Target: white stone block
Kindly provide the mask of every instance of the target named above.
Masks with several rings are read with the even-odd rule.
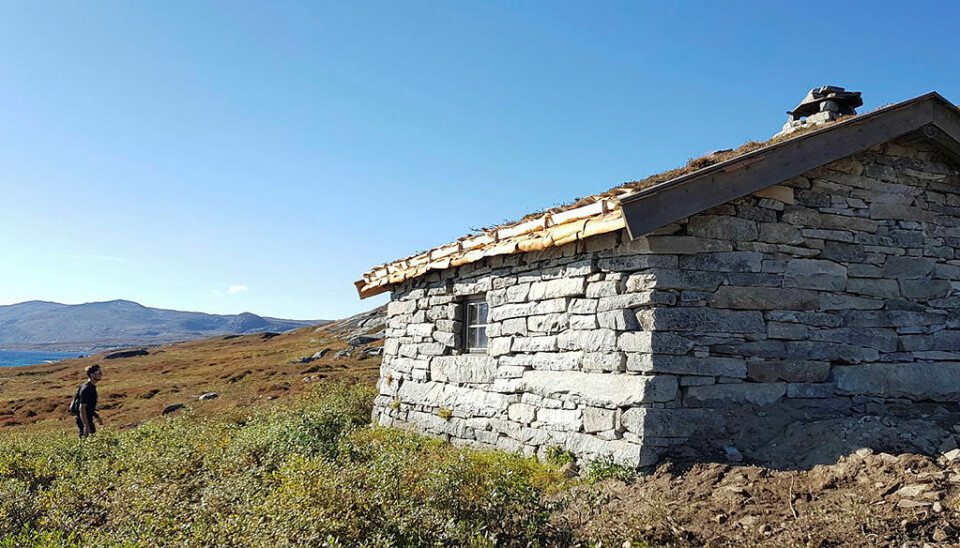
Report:
[[[557,398],[562,397],[579,404],[610,408],[625,407],[644,403],[672,401],[677,395],[677,378],[669,375],[646,376],[619,374],[600,374],[573,372],[527,371],[522,378],[524,390],[546,398]]]
[[[536,301],[566,297],[581,296],[585,294],[586,288],[586,278],[582,277],[564,278],[559,279],[533,283],[530,288],[528,299],[532,301]]]
[[[557,335],[550,335],[548,336],[526,337],[518,337],[514,339],[512,347],[512,352],[537,352],[554,351],[558,350]]]
[[[593,407],[587,407],[582,410],[583,418],[584,432],[591,433],[617,429],[616,419],[618,411]]]
[[[569,350],[581,350],[589,352],[608,351],[616,350],[616,332],[610,329],[598,329],[596,330],[569,330],[564,332],[557,336],[557,342],[560,349]]]
[[[539,409],[536,414],[536,419],[543,427],[568,432],[576,432],[580,430],[583,424],[582,414],[580,410],[550,409]]]

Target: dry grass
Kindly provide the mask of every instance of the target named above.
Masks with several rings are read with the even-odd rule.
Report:
[[[73,418],[66,411],[77,387],[84,381],[83,368],[97,362],[104,368],[104,377],[99,386],[101,414],[108,428],[127,429],[158,416],[167,405],[182,403],[191,406],[200,415],[215,414],[229,409],[253,406],[274,400],[284,400],[305,390],[310,383],[303,380],[355,380],[374,383],[379,373],[380,357],[361,355],[349,358],[333,358],[335,353],[348,347],[345,340],[339,338],[338,324],[328,324],[321,327],[308,327],[268,338],[260,334],[237,336],[220,336],[203,340],[149,347],[150,356],[105,360],[103,354],[36,366],[0,368],[0,428],[10,431],[64,429],[74,429]],[[311,355],[325,348],[333,349],[324,358],[305,364],[290,363],[295,359]],[[208,392],[217,392],[220,398],[200,402],[197,397]]]
[[[842,117],[835,121],[801,128],[788,135],[774,138],[764,141],[749,141],[734,149],[722,150],[691,159],[684,166],[659,173],[639,180],[627,182],[599,194],[576,199],[570,203],[561,205],[526,215],[518,221],[506,222],[500,225],[488,227],[481,229],[486,231],[527,221],[541,216],[547,213],[559,213],[567,210],[592,204],[604,198],[618,197],[624,189],[640,190],[684,176],[714,165],[813,131],[819,130],[849,119],[851,117]]]

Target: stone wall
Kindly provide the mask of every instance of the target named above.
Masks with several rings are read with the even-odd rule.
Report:
[[[375,417],[381,425],[410,426],[456,443],[532,453],[558,446],[585,459],[607,459],[629,466],[651,465],[669,448],[749,434],[745,419],[765,415],[772,409],[792,411],[791,418],[868,411],[871,405],[920,401],[955,402],[960,400],[960,253],[960,179],[956,168],[928,143],[900,139],[699,214],[632,241],[622,231],[539,252],[498,257],[425,276],[399,286],[388,308],[388,328]],[[490,306],[489,345],[486,355],[460,353],[461,301],[482,294]]]

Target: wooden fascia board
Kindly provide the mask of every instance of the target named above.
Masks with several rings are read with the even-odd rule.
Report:
[[[365,289],[366,283],[363,279],[358,281],[354,282],[356,288],[360,299],[364,299],[373,296],[381,294],[392,290],[392,286],[388,285],[371,287]]]
[[[911,100],[770,146],[641,191],[620,201],[630,238],[634,238],[676,221],[791,178],[810,170],[932,124],[942,132],[942,145],[949,150],[951,141],[960,152],[960,111],[937,93],[930,93]]]

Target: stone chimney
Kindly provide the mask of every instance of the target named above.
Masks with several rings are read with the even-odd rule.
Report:
[[[792,111],[786,113],[790,116],[781,131],[773,137],[778,137],[788,135],[800,129],[822,124],[836,120],[841,116],[856,115],[856,107],[862,106],[861,92],[847,92],[842,87],[828,86],[811,89],[801,103]]]

